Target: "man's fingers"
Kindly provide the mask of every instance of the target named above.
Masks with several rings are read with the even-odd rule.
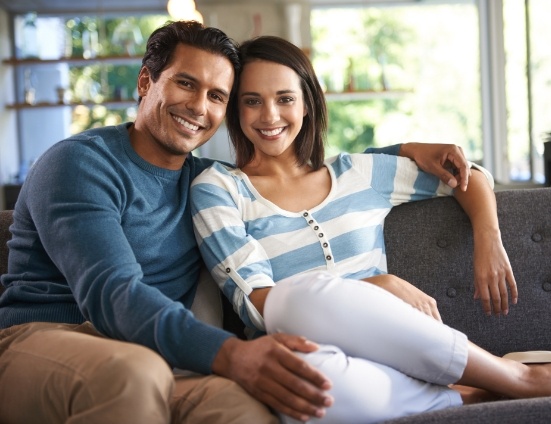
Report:
[[[518,301],[518,290],[517,286],[516,281],[512,272],[513,271],[509,269],[507,273],[507,280],[509,287],[509,289],[511,294],[511,298],[512,304],[516,304]]]
[[[443,170],[440,175],[440,180],[447,185],[452,188],[456,188],[458,185],[458,179],[451,173],[445,170]]]
[[[447,162],[456,170],[456,174],[452,177],[456,180],[456,183],[462,191],[466,191],[470,174],[470,170],[469,165],[464,156],[457,154],[451,154],[447,156]]]
[[[280,404],[284,405],[291,410],[290,415],[298,419],[303,419],[299,417],[309,416],[322,417],[325,413],[325,408],[331,406],[334,398],[319,389],[327,390],[331,387],[331,383],[317,370],[295,354],[283,350],[277,356],[277,361],[282,365],[280,369],[275,368],[271,369],[269,377],[279,386],[274,386],[270,392],[277,399]]]
[[[304,353],[309,353],[315,351],[320,347],[317,344],[309,340],[304,337],[281,333],[276,333],[278,334],[273,334],[274,339],[275,339],[289,349],[293,351],[298,351]]]
[[[331,388],[331,382],[320,372],[297,355],[290,352],[284,352],[278,359],[282,366],[291,372],[289,374],[292,381],[289,385],[289,388],[294,388],[299,385],[311,395],[307,397],[317,402],[325,403],[327,395],[319,396],[319,389],[323,390],[327,390]],[[308,382],[318,389],[314,390],[305,382]]]
[[[489,293],[488,287],[484,286],[481,289],[479,286],[475,292],[475,299],[480,298],[484,312],[488,315],[491,315],[492,310],[490,293]]]
[[[322,405],[317,407],[303,398],[304,392],[296,393],[300,390],[308,390],[299,384],[295,384],[294,391],[283,385],[278,384],[273,378],[267,381],[264,387],[266,389],[261,393],[257,393],[256,398],[275,409],[279,412],[301,421],[306,421],[313,417],[322,418],[325,414],[325,409]],[[329,402],[326,406],[330,406]]]
[[[506,313],[508,310],[508,303],[507,294],[503,297],[500,289],[501,283],[496,284],[492,284],[490,288],[490,292],[492,307],[494,314],[498,315],[502,313]]]

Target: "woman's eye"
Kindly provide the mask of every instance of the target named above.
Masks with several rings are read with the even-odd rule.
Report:
[[[283,97],[279,100],[283,103],[289,103],[294,101],[294,98],[292,97]]]
[[[249,106],[258,105],[260,103],[259,100],[255,99],[246,99],[245,102],[246,105],[251,105]]]

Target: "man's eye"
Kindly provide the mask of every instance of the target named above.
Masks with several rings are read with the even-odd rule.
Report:
[[[211,98],[215,100],[216,101],[220,102],[224,102],[224,100],[220,95],[213,93],[212,95],[211,93]]]
[[[188,81],[184,80],[179,80],[175,82],[180,86],[185,87],[190,87],[191,85],[192,84]]]

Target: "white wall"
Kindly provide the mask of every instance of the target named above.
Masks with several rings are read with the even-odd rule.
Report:
[[[0,186],[11,182],[17,173],[19,168],[18,141],[16,113],[14,110],[6,109],[5,105],[14,102],[14,72],[11,66],[4,65],[0,62]],[[0,9],[0,59],[10,58],[9,16],[4,10]],[[0,209],[4,208],[3,190],[0,190]]]
[[[224,31],[237,42],[241,42],[256,35],[272,35],[284,37],[302,48],[309,48],[311,44],[309,22],[310,6],[308,0],[299,0],[280,2],[273,1],[269,2],[238,0],[233,2],[223,1],[212,1],[203,5],[199,3],[199,9],[203,16],[206,25],[217,27]]]

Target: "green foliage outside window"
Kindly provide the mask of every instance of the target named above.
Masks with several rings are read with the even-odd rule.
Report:
[[[475,5],[466,2],[453,4],[342,7],[338,8],[314,8],[311,15],[312,61],[321,83],[326,87],[329,113],[328,155],[340,151],[359,152],[370,146],[383,146],[400,142],[417,141],[459,144],[471,160],[480,160],[482,152],[481,110],[477,12]]]
[[[104,18],[94,17],[73,18],[66,21],[66,26],[71,42],[66,52],[67,56],[88,58],[101,57],[113,58],[113,60],[101,62],[94,62],[90,65],[71,65],[69,77],[73,101],[85,103],[97,103],[97,106],[79,106],[74,109],[71,132],[76,133],[89,128],[115,124],[134,119],[136,106],[106,107],[100,103],[111,100],[126,100],[137,104],[136,83],[141,64],[139,60],[132,62],[119,61],[115,58],[124,56],[140,57],[145,51],[147,39],[151,32],[169,19],[167,15],[143,15],[145,16]]]

